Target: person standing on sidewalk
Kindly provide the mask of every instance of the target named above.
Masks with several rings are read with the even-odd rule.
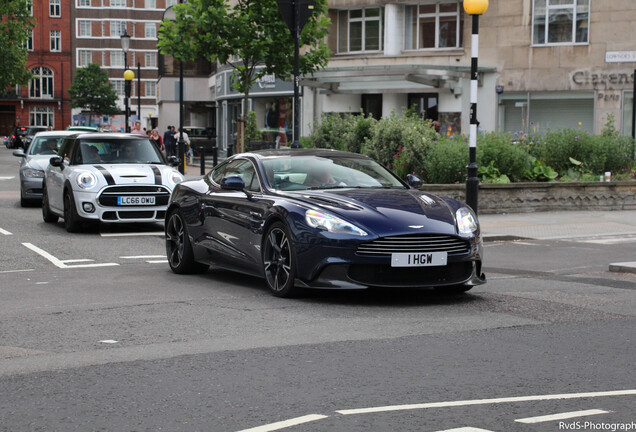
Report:
[[[166,132],[164,133],[163,140],[167,153],[168,156],[176,155],[176,152],[174,148],[174,139],[175,131],[173,126],[168,126]]]
[[[189,160],[189,164],[192,165],[193,163],[193,153],[191,148],[190,141],[188,134],[185,132],[180,128],[178,133],[174,134],[174,139],[176,144],[177,150],[178,153],[179,151],[178,147],[180,139],[182,133],[183,135],[183,140],[185,144],[185,149],[187,157],[188,155]],[[179,158],[182,155],[178,155]]]

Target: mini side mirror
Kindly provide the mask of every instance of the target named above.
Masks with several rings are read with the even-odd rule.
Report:
[[[16,150],[12,152],[13,156],[19,157],[26,158],[26,154],[21,150]]]
[[[407,174],[407,181],[408,185],[414,188],[418,188],[422,186],[423,182],[420,178],[412,174]]]
[[[180,159],[176,156],[169,156],[167,159],[169,166],[170,166],[174,167],[179,165],[180,163]]]
[[[64,159],[60,156],[55,156],[50,159],[50,164],[55,167],[63,167],[63,163]]]

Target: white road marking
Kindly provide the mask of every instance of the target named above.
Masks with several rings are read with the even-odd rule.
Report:
[[[7,235],[12,235],[12,233],[8,231],[1,228],[0,229],[0,234]]]
[[[147,263],[154,264],[159,264],[159,263],[163,264],[168,263],[168,260],[166,259],[162,259],[164,260],[152,260],[146,261]]]
[[[23,272],[27,272],[34,271],[34,269],[25,269],[23,270],[12,270],[0,271],[0,273],[12,273]]]
[[[48,260],[53,264],[59,268],[65,269],[68,268],[79,268],[98,267],[115,266],[120,265],[116,263],[100,263],[90,264],[66,265],[64,261],[60,260],[49,253],[38,247],[30,243],[22,243],[22,245],[26,247],[40,255]]]
[[[94,260],[90,259],[71,259],[69,260],[61,260],[61,262],[65,264],[69,263],[84,262],[94,262]]]
[[[449,430],[439,431],[440,432],[491,432],[493,431],[478,428],[468,427],[461,427],[463,428],[447,429]]]
[[[374,407],[358,409],[338,410],[337,413],[344,415],[362,414],[395,411],[450,407],[479,405],[535,401],[558,400],[602,397],[617,396],[636,395],[636,389],[627,390],[581,393],[561,394],[513,397],[488,399],[466,400],[440,402],[416,404],[386,406],[380,407]]]
[[[125,259],[145,259],[162,258],[165,256],[163,255],[140,255],[136,256],[121,256],[118,258]]]
[[[587,410],[563,413],[533,417],[520,419],[516,419],[515,422],[530,424],[553,421],[569,419],[581,417],[595,415],[611,413],[607,411],[595,409]]]
[[[310,422],[323,419],[328,417],[328,416],[316,414],[308,415],[287,420],[260,426],[248,429],[245,429],[237,432],[267,432],[274,431]]]
[[[0,176],[0,180],[10,180],[15,178],[15,176]]]
[[[163,236],[164,232],[162,231],[160,232],[146,232],[124,233],[100,233],[100,236],[105,237],[122,237],[143,236]]]
[[[101,340],[98,342],[106,344],[115,344],[119,342],[116,340]]]

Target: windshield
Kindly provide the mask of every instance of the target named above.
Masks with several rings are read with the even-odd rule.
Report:
[[[374,160],[360,158],[336,156],[332,157],[304,156],[271,157],[262,161],[269,186],[281,191],[295,190],[345,188],[406,188],[403,184],[385,168]]]
[[[62,142],[66,136],[36,136],[31,144],[28,149],[28,155],[50,155],[57,154]]]
[[[153,145],[149,139],[141,138],[120,139],[106,138],[86,138],[80,140],[80,150],[76,156],[75,164],[90,164],[97,163],[120,164],[137,163],[164,164],[165,162],[162,155],[155,145]]]

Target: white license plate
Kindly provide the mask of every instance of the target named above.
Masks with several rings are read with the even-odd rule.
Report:
[[[155,205],[155,196],[118,196],[117,199],[117,205],[133,205],[131,206],[138,205]]]
[[[447,252],[434,252],[430,253],[393,253],[391,257],[391,267],[411,267],[434,266],[443,266],[447,265]]]

